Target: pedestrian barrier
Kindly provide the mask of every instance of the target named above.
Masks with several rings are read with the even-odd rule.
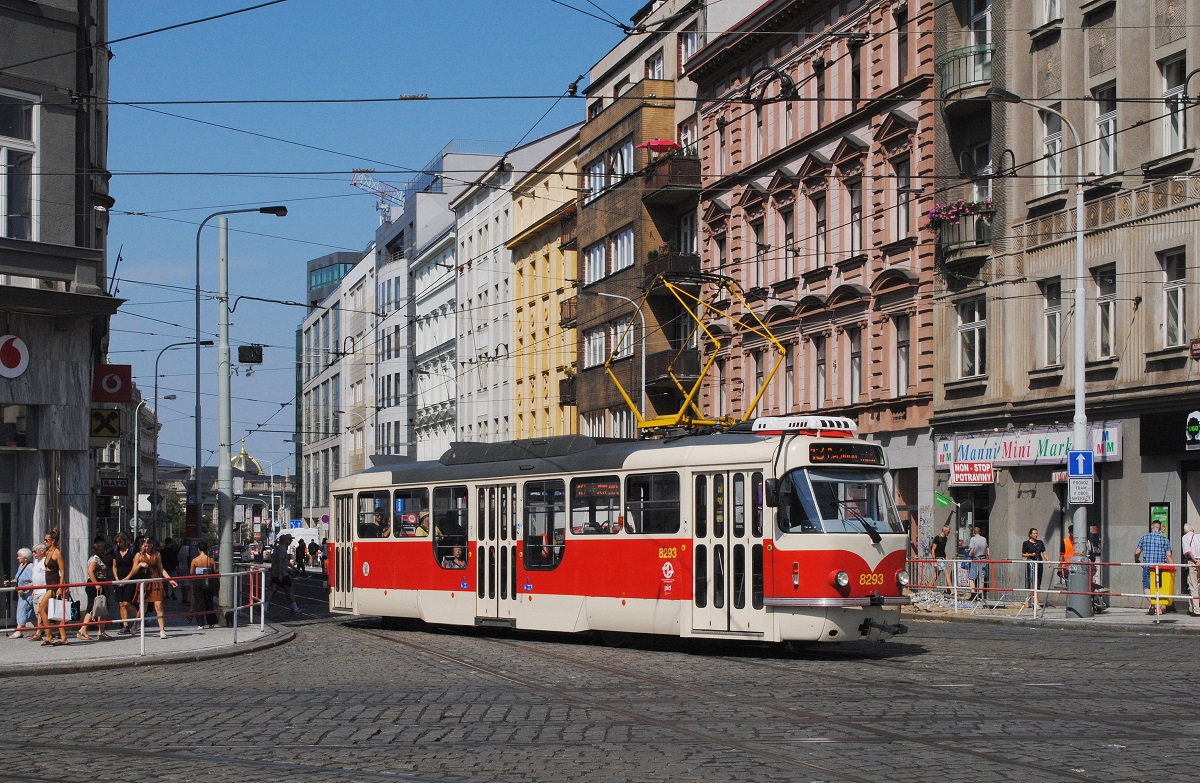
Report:
[[[0,588],[0,600],[9,601],[9,595],[18,596],[22,593],[49,590],[62,594],[51,598],[49,612],[58,622],[22,626],[14,630],[6,627],[5,634],[16,632],[50,636],[70,630],[94,627],[99,635],[109,628],[132,625],[137,627],[140,638],[140,655],[146,655],[146,592],[149,585],[172,581],[188,586],[187,612],[163,612],[162,620],[184,618],[202,628],[201,617],[218,615],[219,609],[208,611],[196,604],[198,594],[203,595],[202,582],[228,580],[233,602],[226,615],[233,629],[233,644],[238,644],[238,630],[242,612],[246,610],[251,624],[258,624],[261,630],[265,630],[264,599],[267,569],[261,566],[240,566],[240,570],[230,574],[204,575],[182,575],[168,579],[134,579]],[[106,598],[108,613],[106,619],[83,622],[84,606],[73,599],[75,588],[97,588]],[[121,618],[113,588],[133,584],[137,589],[136,604],[139,611],[135,617]],[[79,619],[72,618],[71,604],[79,605]],[[246,595],[246,602],[242,604],[241,595]]]
[[[930,610],[940,608],[954,611],[987,612],[1015,609],[1018,616],[1027,611],[1037,617],[1048,607],[1064,604],[1069,596],[1084,595],[1091,597],[1093,612],[1103,612],[1112,605],[1113,599],[1128,599],[1125,603],[1146,607],[1148,612],[1159,615],[1175,610],[1175,601],[1191,601],[1191,595],[1176,592],[1176,584],[1186,584],[1186,566],[1175,565],[1095,561],[1044,561],[1037,564],[1022,560],[987,559],[965,559],[951,560],[913,559],[908,562],[915,608]],[[1101,583],[1102,572],[1124,584],[1143,584],[1143,574],[1147,575],[1150,587],[1145,592],[1123,592],[1110,590]],[[1085,568],[1090,576],[1088,590],[1069,590],[1065,579],[1072,568]]]

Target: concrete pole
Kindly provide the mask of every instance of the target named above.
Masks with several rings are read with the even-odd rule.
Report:
[[[233,512],[231,446],[232,446],[230,377],[231,373],[229,339],[228,230],[227,218],[221,217],[219,221],[219,287],[218,296],[220,309],[218,355],[219,454],[217,487],[218,501],[218,516],[220,549],[218,566],[223,577],[220,581],[219,608],[223,619],[232,608],[233,594],[232,576]]]

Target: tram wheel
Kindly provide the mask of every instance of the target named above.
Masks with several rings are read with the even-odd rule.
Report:
[[[597,635],[604,645],[611,648],[622,648],[628,645],[632,635],[626,632],[604,631],[598,631]]]

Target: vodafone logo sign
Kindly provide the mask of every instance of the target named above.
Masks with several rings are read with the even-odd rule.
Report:
[[[9,378],[17,378],[25,372],[29,363],[29,349],[22,339],[13,335],[6,335],[0,338],[0,377]]]
[[[120,393],[124,386],[122,378],[117,373],[108,373],[101,376],[99,383],[101,390],[107,394],[116,394]]]
[[[126,403],[132,401],[132,381],[131,366],[125,365],[98,364],[93,367],[92,402]]]

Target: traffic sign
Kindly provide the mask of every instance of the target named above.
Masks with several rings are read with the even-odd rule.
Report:
[[[1072,479],[1079,478],[1094,479],[1094,463],[1092,451],[1076,450],[1068,451],[1068,478]]]
[[[153,507],[157,507],[164,499],[164,495],[156,491],[152,492],[148,495],[148,500]]]
[[[1072,505],[1089,505],[1094,503],[1094,481],[1090,478],[1069,478],[1068,482],[1069,494],[1068,502]]]

